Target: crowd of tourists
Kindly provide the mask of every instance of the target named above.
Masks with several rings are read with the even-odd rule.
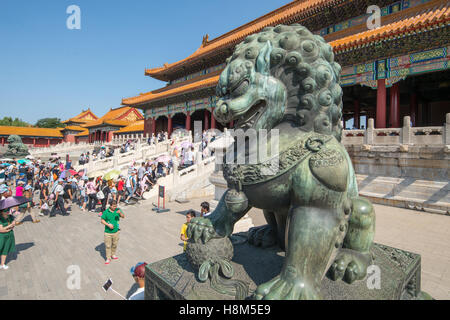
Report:
[[[213,140],[204,133],[200,144],[196,151],[193,143],[185,143],[178,146],[171,145],[171,154],[138,163],[132,162],[126,175],[117,170],[113,170],[101,176],[92,176],[84,170],[77,171],[73,168],[72,163],[68,156],[64,161],[54,154],[47,162],[40,159],[0,159],[0,233],[0,269],[8,269],[6,258],[8,254],[15,251],[15,241],[13,228],[22,224],[26,215],[30,215],[33,223],[39,223],[42,216],[55,217],[58,212],[63,216],[70,215],[71,205],[77,205],[83,211],[95,212],[101,217],[100,221],[104,225],[105,264],[118,259],[116,253],[120,234],[119,221],[125,217],[124,212],[118,207],[121,202],[129,204],[131,200],[138,201],[143,198],[143,195],[157,184],[158,179],[172,173],[175,162],[181,168],[190,166],[195,163],[196,156],[201,153],[202,158],[209,157],[212,153],[207,146]],[[130,271],[139,288],[130,299],[143,299],[143,269],[146,263],[139,263]],[[102,147],[96,152],[86,152],[81,154],[79,160],[80,164],[110,156],[115,150]],[[183,225],[181,238],[186,244],[187,238],[186,231],[188,223],[193,215],[191,209],[187,216],[187,223]],[[209,214],[209,203],[202,203],[201,216]],[[123,151],[136,147],[131,139],[122,146]],[[164,142],[166,135],[161,132],[154,138]],[[7,200],[13,200],[11,205],[4,206]]]

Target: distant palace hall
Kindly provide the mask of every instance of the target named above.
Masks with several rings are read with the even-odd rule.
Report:
[[[113,137],[128,134],[139,134],[150,135],[162,130],[172,133],[174,129],[181,128],[192,130],[194,121],[202,120],[204,129],[216,128],[222,130],[222,125],[216,122],[212,115],[217,99],[215,89],[221,72],[225,66],[225,61],[233,52],[236,45],[267,27],[285,24],[299,23],[326,40],[333,48],[336,61],[342,66],[341,83],[343,90],[343,128],[353,129],[348,124],[357,129],[367,128],[367,118],[375,118],[375,128],[398,128],[402,126],[400,119],[410,115],[412,127],[442,126],[445,121],[445,114],[450,112],[450,9],[448,1],[438,0],[300,0],[294,1],[214,39],[204,36],[200,47],[191,55],[179,61],[156,68],[145,70],[145,75],[167,82],[165,87],[122,100],[123,107],[112,109],[100,119],[87,109],[77,116],[66,121],[66,128],[52,129],[0,127],[0,142],[4,145],[9,134],[15,133],[21,135],[25,143],[37,146],[44,146],[64,142],[81,142],[110,141]],[[370,5],[378,5],[381,9],[381,27],[369,30],[366,23],[370,15],[365,12]],[[232,127],[234,123],[229,123],[226,127]],[[137,109],[144,111],[142,115]]]
[[[0,126],[0,141],[1,145],[5,145],[9,135],[14,134],[21,136],[23,143],[37,147],[45,147],[63,142],[78,143],[109,142],[113,139],[113,135],[120,136],[126,134],[142,134],[144,127],[144,117],[139,111],[132,107],[123,106],[115,109],[111,108],[103,117],[99,118],[89,109],[83,111],[78,115],[63,122],[66,126],[63,128],[49,129],[45,128],[25,127]]]

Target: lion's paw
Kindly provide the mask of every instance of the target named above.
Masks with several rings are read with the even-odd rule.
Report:
[[[266,225],[264,226],[251,228],[249,231],[248,240],[249,243],[255,246],[265,248],[273,246],[277,244],[277,240],[275,231],[273,229],[270,225]]]
[[[276,277],[270,281],[265,283],[258,286],[254,294],[254,299],[257,300],[317,300],[321,298],[316,290],[300,280],[289,280],[285,278],[280,275]]]
[[[338,254],[333,263],[328,270],[328,274],[331,279],[335,281],[341,279],[346,282],[350,284],[357,280],[363,280],[367,273],[367,268],[371,262],[371,258],[370,254],[365,254],[349,249],[343,248]]]

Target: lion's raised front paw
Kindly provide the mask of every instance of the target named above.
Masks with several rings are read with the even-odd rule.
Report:
[[[254,299],[259,300],[316,300],[320,299],[320,296],[316,290],[300,280],[289,280],[285,278],[280,275],[276,277],[270,281],[265,283],[258,286],[254,294]]]
[[[371,262],[371,258],[370,254],[365,254],[349,249],[343,248],[338,254],[333,263],[328,270],[328,274],[331,279],[335,281],[341,279],[346,282],[350,284],[357,280],[363,280],[367,273],[367,268]]]
[[[264,248],[272,246],[277,244],[277,240],[276,235],[273,229],[270,225],[264,225],[266,226],[252,228],[249,230],[248,241],[252,245]]]
[[[186,232],[189,239],[193,239],[197,244],[201,240],[205,243],[209,241],[212,237],[219,237],[215,231],[212,223],[210,219],[199,217],[197,218],[193,218],[188,225],[187,231]]]

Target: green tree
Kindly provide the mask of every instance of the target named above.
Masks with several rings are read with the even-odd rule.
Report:
[[[40,119],[36,122],[35,126],[41,128],[51,128],[64,127],[66,126],[62,123],[61,122],[60,118],[42,118],[44,119]]]
[[[30,126],[30,124],[18,118],[13,119],[10,117],[5,117],[2,119],[0,119],[0,125],[3,126],[14,126],[25,127]]]

